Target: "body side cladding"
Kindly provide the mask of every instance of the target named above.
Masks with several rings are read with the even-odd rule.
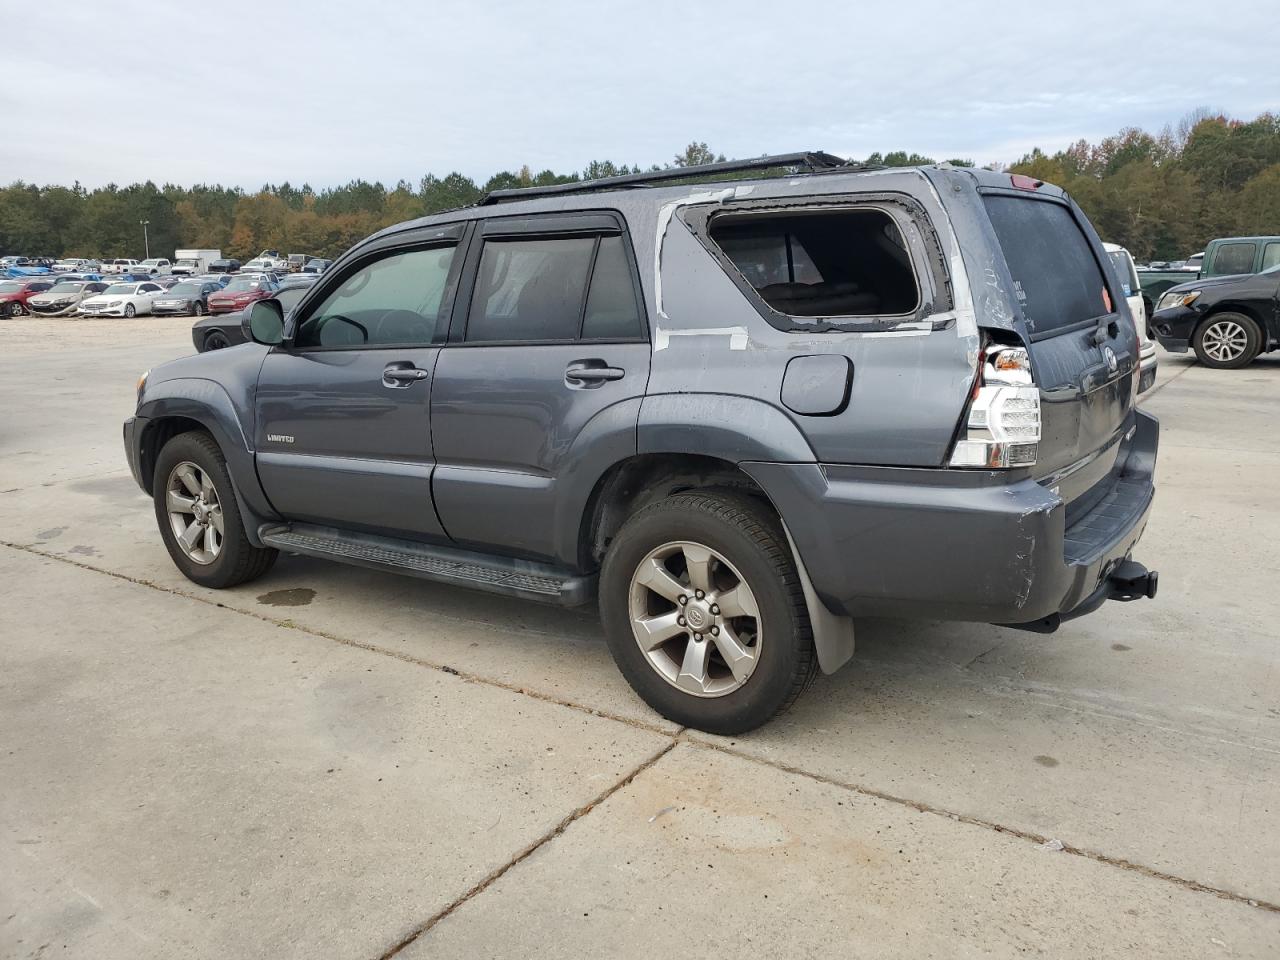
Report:
[[[817,456],[798,427],[776,407],[761,400],[727,394],[661,394],[645,396],[642,403],[637,434],[638,453],[688,453],[714,457],[735,464],[755,460],[814,463]]]

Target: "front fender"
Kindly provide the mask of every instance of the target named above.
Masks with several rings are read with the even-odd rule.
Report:
[[[156,430],[158,421],[168,417],[179,417],[199,422],[214,438],[224,455],[250,538],[256,537],[256,530],[265,520],[278,518],[259,482],[255,466],[251,424],[245,422],[248,410],[238,410],[227,391],[219,384],[211,380],[194,378],[179,378],[148,384],[136,415],[149,421],[149,432]],[[141,440],[142,449],[152,462],[159,452],[148,447],[148,437],[145,433]]]

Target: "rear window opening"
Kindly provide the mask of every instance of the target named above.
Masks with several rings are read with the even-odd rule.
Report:
[[[890,215],[879,208],[725,215],[712,219],[709,235],[767,305],[780,313],[796,317],[877,316],[908,314],[916,309],[920,299],[916,278],[901,230]]]
[[[991,194],[983,199],[1014,283],[1014,292],[1029,330],[1033,335],[1051,333],[1112,313],[1104,275],[1082,231],[1066,205],[1045,200]]]

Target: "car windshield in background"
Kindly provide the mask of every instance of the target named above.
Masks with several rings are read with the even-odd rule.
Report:
[[[262,285],[260,280],[256,279],[243,278],[234,280],[224,288],[225,292],[230,293],[239,293],[248,292],[259,289]]]
[[[183,296],[198,296],[202,288],[202,284],[190,283],[178,283],[171,288],[168,292],[172,295]]]
[[[120,295],[132,295],[138,290],[135,284],[115,284],[108,287],[104,292],[105,294]]]
[[[60,283],[55,286],[48,292],[50,296],[61,295],[67,295],[77,293],[87,285],[83,282],[71,282],[67,283]]]
[[[20,293],[24,288],[24,283],[12,281],[0,282],[0,295],[7,294]]]
[[[1013,279],[1015,296],[1033,336],[1052,332],[1109,314],[1104,293],[1106,286],[1102,272],[1083,233],[1066,206],[1052,201],[1001,195],[991,195],[984,198],[984,203]]]

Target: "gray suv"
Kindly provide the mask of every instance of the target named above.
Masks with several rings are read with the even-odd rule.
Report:
[[[491,194],[476,206],[388,228],[351,249],[287,312],[273,299],[254,304],[244,321],[249,343],[164,364],[145,374],[123,436],[134,478],[153,499],[161,535],[176,566],[197,584],[224,588],[264,575],[282,550],[556,604],[597,603],[612,653],[627,680],[652,707],[675,722],[726,735],[752,729],[791,704],[820,670],[832,673],[853,655],[855,617],[876,616],[989,622],[1045,632],[1106,602],[1154,596],[1157,576],[1130,557],[1151,509],[1159,423],[1136,408],[1140,344],[1133,319],[1090,222],[1060,189],[1020,176],[943,166],[869,171],[816,152]]]

